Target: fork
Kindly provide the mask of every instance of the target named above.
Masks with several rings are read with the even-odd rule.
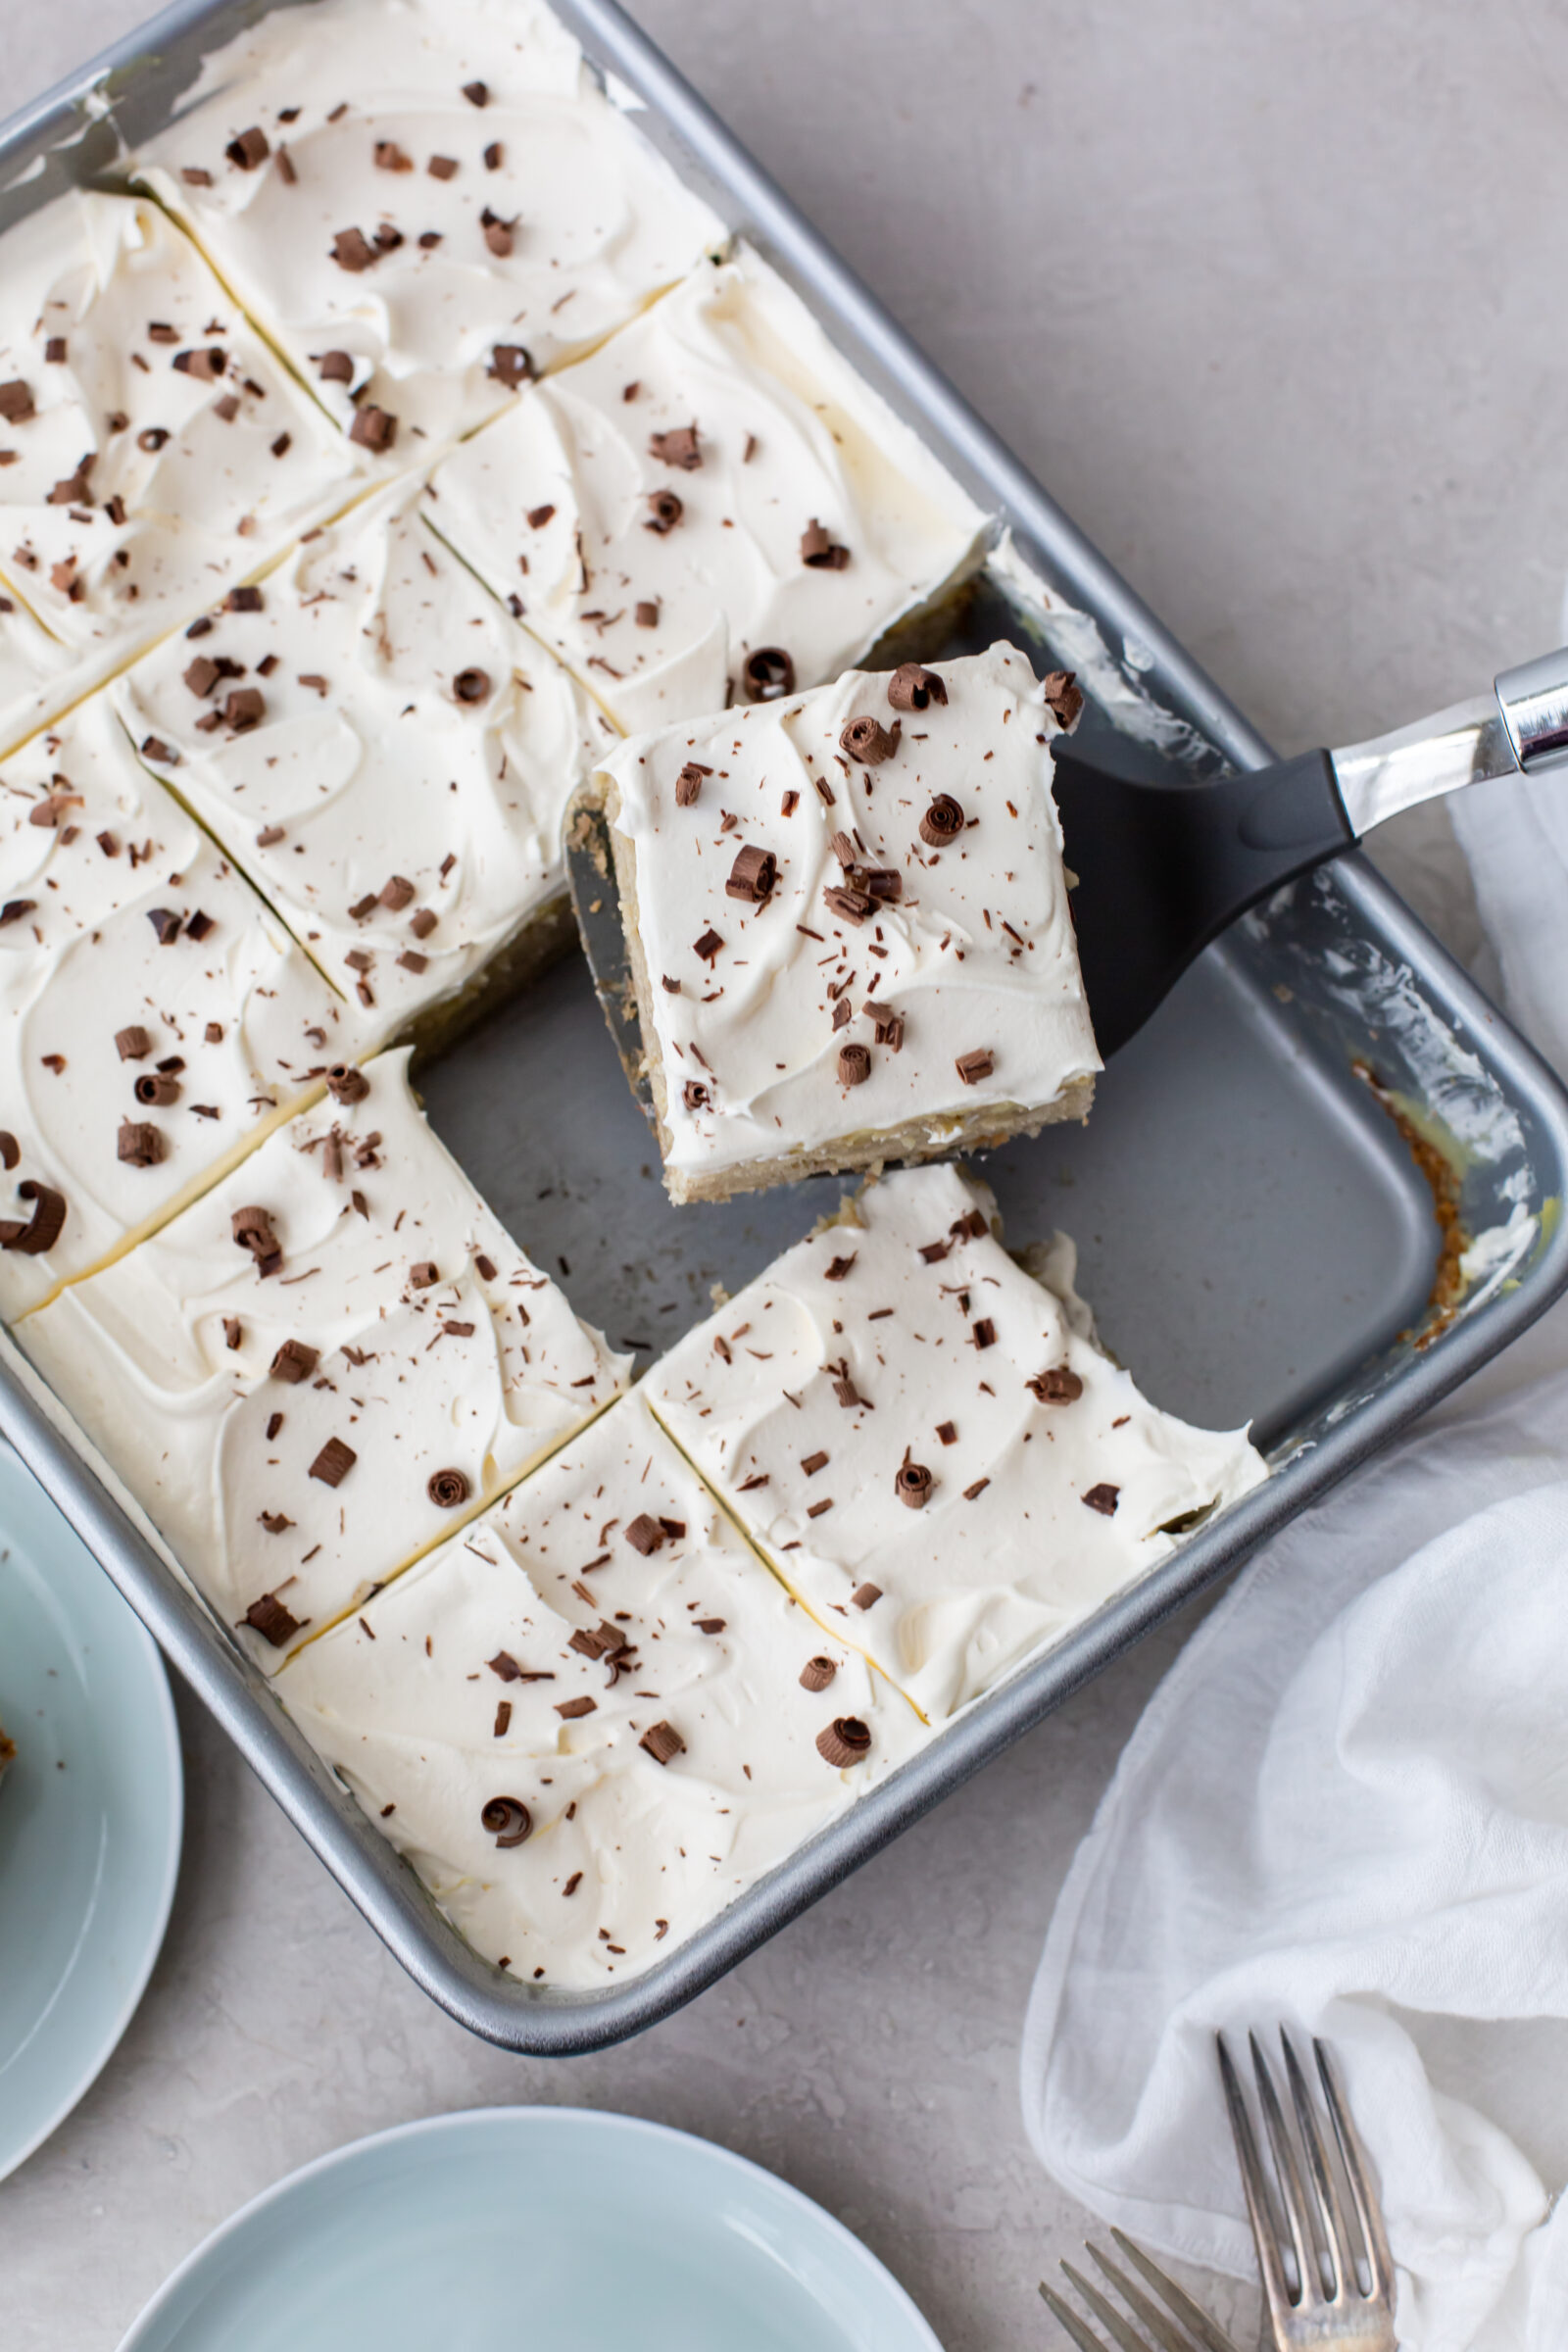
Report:
[[[1150,2299],[1127,2274],[1094,2243],[1086,2241],[1086,2252],[1149,2332],[1140,2334],[1090,2279],[1063,2259],[1060,2267],[1085,2303],[1106,2329],[1118,2352],[1238,2352],[1234,2342],[1200,2307],[1120,2230],[1112,2228],[1111,2236],[1126,2261],[1163,2300],[1179,2326]],[[1038,2291],[1079,2352],[1111,2352],[1111,2346],[1043,2280]]]
[[[1272,2076],[1255,2035],[1249,2035],[1258,2098],[1274,2162],[1289,2249],[1282,2246],[1275,2209],[1234,2064],[1222,2034],[1216,2036],[1219,2064],[1262,2280],[1273,2352],[1396,2352],[1394,2273],[1378,2201],[1369,2181],[1365,2158],[1327,2049],[1317,2038],[1312,2043],[1317,2073],[1355,2214],[1367,2282],[1364,2287],[1341,2194],[1307,2081],[1288,2034],[1280,2033],[1287,2081],[1310,2186],[1309,2196]]]

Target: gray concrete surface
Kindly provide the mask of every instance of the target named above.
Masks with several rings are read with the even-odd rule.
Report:
[[[1555,296],[1568,205],[1568,18],[1553,0],[637,0],[647,26],[1280,748],[1352,740],[1439,704],[1554,640],[1568,536],[1568,474],[1557,446],[1568,322]],[[1055,1888],[1141,1705],[1181,1636],[1157,1637],[687,2013],[621,2052],[555,2067],[504,2058],[462,2035],[411,1987],[195,1707],[183,1707],[191,1824],[174,1923],[152,1988],[119,2054],[74,2119],[0,2192],[0,2291],[8,2352],[107,2352],[172,2264],[240,2202],[295,2165],[367,2130],[466,2103],[537,2099],[623,2108],[707,2133],[776,2169],[857,2228],[919,2299],[950,2352],[1019,2352],[1050,2340],[1034,2282],[1087,2223],[1038,2168],[1022,2136],[1013,2076],[1021,2014]],[[0,90],[17,102],[137,19],[138,0],[3,0]],[[1445,818],[1404,819],[1378,853],[1397,884],[1467,959],[1481,948],[1471,897]]]

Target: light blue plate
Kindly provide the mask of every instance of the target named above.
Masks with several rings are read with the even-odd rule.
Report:
[[[0,1721],[20,1751],[0,1787],[0,2179],[16,2167],[55,2129],[90,2085],[121,2038],[145,1986],[167,1926],[179,1855],[184,1790],[177,1732],[169,1686],[155,1645],[109,1579],[14,1453],[0,1446]]]
[[[350,2145],[293,2174],[227,2222],[173,2275],[125,2338],[120,2352],[941,2352],[936,2338],[903,2288],[849,2231],[799,2191],[724,2149],[666,2128],[618,2115],[535,2107],[464,2112],[407,2126]]]

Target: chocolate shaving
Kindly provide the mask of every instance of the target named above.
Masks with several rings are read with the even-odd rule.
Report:
[[[14,1170],[20,1163],[20,1148],[14,1135],[7,1131],[0,1130],[0,1167],[9,1172]]]
[[[801,1469],[808,1477],[816,1475],[827,1463],[830,1457],[826,1450],[816,1450],[802,1459]]]
[[[847,567],[851,560],[849,548],[832,541],[828,532],[818,519],[812,517],[803,534],[799,545],[803,564],[813,568],[841,570]]]
[[[709,1110],[713,1106],[710,1089],[701,1081],[689,1079],[682,1084],[682,1105],[689,1112],[699,1112]]]
[[[278,1271],[282,1263],[282,1250],[271,1225],[270,1213],[267,1208],[252,1205],[233,1211],[231,1218],[231,1232],[235,1244],[251,1252],[260,1275],[265,1278]]]
[[[0,907],[0,928],[20,919],[36,910],[36,902],[28,899],[17,899],[5,902]]]
[[[683,502],[672,490],[661,489],[648,495],[649,515],[645,522],[646,528],[660,535],[665,535],[680,522],[684,514]]]
[[[647,1513],[641,1513],[623,1531],[625,1541],[644,1557],[658,1551],[666,1540],[666,1533],[660,1520]]]
[[[337,1063],[329,1067],[324,1074],[326,1086],[333,1099],[341,1104],[350,1105],[364,1100],[370,1091],[369,1082],[362,1070],[349,1063]]]
[[[241,1622],[257,1632],[274,1648],[282,1648],[302,1628],[302,1624],[273,1593],[265,1593],[248,1608]]]
[[[240,133],[225,146],[224,155],[236,168],[247,171],[257,169],[270,153],[269,140],[260,126],[251,126]]]
[[[765,904],[772,894],[776,881],[776,860],[773,853],[749,845],[738,852],[725,885],[726,896],[758,905]]]
[[[919,821],[919,836],[928,847],[939,848],[947,846],[964,829],[965,817],[960,804],[950,795],[940,794],[934,799]]]
[[[1084,695],[1075,682],[1076,673],[1069,670],[1054,670],[1045,675],[1041,682],[1044,699],[1062,728],[1068,730],[1073,727],[1084,707]]]
[[[503,1699],[497,1705],[492,1736],[499,1739],[505,1737],[510,1728],[514,1706],[510,1700]]]
[[[662,1721],[651,1727],[641,1738],[638,1744],[662,1767],[665,1767],[685,1749],[685,1741],[668,1722]]]
[[[262,589],[253,585],[235,587],[229,591],[225,599],[225,609],[233,612],[255,612],[264,610],[264,599]]]
[[[703,460],[697,428],[694,424],[652,434],[649,445],[650,454],[663,463],[687,472],[702,467]]]
[[[1025,1386],[1041,1402],[1061,1403],[1075,1401],[1082,1396],[1084,1385],[1082,1378],[1066,1366],[1056,1366],[1049,1369],[1027,1380]]]
[[[635,605],[634,617],[636,626],[647,628],[658,627],[661,608],[658,600],[640,600]]]
[[[190,692],[198,698],[205,698],[223,674],[216,661],[205,655],[194,659],[183,672],[183,682]]]
[[[514,1796],[498,1796],[486,1801],[481,1810],[481,1825],[494,1838],[497,1846],[504,1849],[517,1846],[526,1840],[532,1830],[532,1817],[527,1805]]]
[[[901,1501],[912,1509],[922,1509],[934,1486],[933,1474],[927,1466],[906,1459],[895,1476],[895,1490]]]
[[[513,390],[532,379],[535,369],[527,347],[512,344],[496,344],[492,350],[487,375]]]
[[[378,904],[393,912],[400,911],[414,901],[416,893],[414,884],[405,877],[395,874],[388,879],[373,904]]]
[[[995,1344],[996,1336],[994,1322],[988,1318],[980,1318],[973,1324],[970,1337],[977,1350],[984,1350]]]
[[[858,1252],[853,1252],[847,1256],[835,1256],[825,1270],[823,1276],[824,1280],[836,1282],[845,1280],[857,1262]]]
[[[946,706],[948,696],[945,681],[938,673],[913,662],[906,662],[897,668],[889,680],[888,701],[897,711],[924,711],[932,702]]]
[[[853,1088],[867,1081],[871,1073],[871,1055],[868,1048],[858,1043],[848,1043],[840,1048],[837,1058],[837,1070],[840,1083],[847,1088]]]
[[[861,925],[873,910],[874,904],[868,893],[851,887],[829,886],[823,893],[824,902],[833,912],[856,927]]]
[[[121,1060],[145,1058],[151,1049],[151,1041],[146,1028],[139,1025],[131,1025],[116,1033],[115,1042]]]
[[[722,936],[710,925],[693,944],[693,952],[699,958],[711,964],[725,944]]]
[[[175,1077],[159,1073],[145,1073],[134,1081],[133,1091],[136,1102],[144,1106],[166,1107],[177,1101],[181,1091],[179,1083]]]
[[[488,250],[497,258],[510,258],[514,251],[515,220],[507,222],[487,210],[481,218],[482,234]]]
[[[409,172],[414,169],[413,161],[398,143],[387,138],[373,142],[373,161],[376,168],[395,172]]]
[[[476,108],[481,109],[488,105],[489,97],[488,85],[482,80],[474,80],[462,86],[462,93],[468,102]]]
[[[223,1317],[223,1326],[226,1348],[231,1351],[238,1350],[242,1343],[243,1331],[240,1318],[232,1316]]]
[[[511,1653],[502,1650],[485,1663],[505,1683],[525,1679],[522,1670]]]
[[[882,1589],[868,1582],[858,1587],[851,1596],[851,1604],[858,1610],[867,1612],[882,1596]]]
[[[555,1711],[564,1720],[575,1720],[597,1711],[597,1701],[590,1696],[581,1696],[556,1704]]]
[[[357,226],[337,232],[334,237],[330,258],[341,268],[352,273],[358,273],[373,266],[380,256]]]
[[[151,1123],[122,1120],[118,1133],[117,1153],[120,1162],[143,1168],[160,1163],[165,1155],[165,1140],[161,1130]]]
[[[677,807],[690,807],[696,804],[700,796],[703,778],[712,772],[710,768],[695,761],[687,761],[677,775],[674,792]]]
[[[426,1492],[431,1502],[441,1509],[457,1508],[467,1499],[470,1491],[469,1480],[460,1468],[448,1467],[433,1472],[427,1482]]]
[[[28,1178],[18,1186],[19,1197],[33,1203],[30,1219],[24,1224],[15,1220],[0,1221],[0,1248],[29,1255],[43,1254],[51,1249],[63,1228],[67,1211],[66,1198],[58,1190]]]
[[[439,1274],[435,1260],[415,1261],[410,1267],[408,1280],[413,1289],[423,1289],[431,1287],[439,1281]]]
[[[848,722],[840,733],[840,747],[847,755],[863,764],[873,765],[883,763],[898,751],[903,723],[896,720],[892,730],[886,729],[873,715],[862,715]]]
[[[976,1206],[952,1223],[949,1230],[951,1235],[956,1239],[970,1239],[979,1240],[987,1237],[990,1230],[986,1215]]]
[[[489,673],[481,667],[471,665],[457,673],[453,683],[454,695],[459,702],[467,705],[478,705],[487,700],[492,690],[492,683]]]
[[[852,1717],[836,1719],[816,1737],[815,1745],[823,1760],[835,1769],[844,1769],[862,1761],[871,1749],[871,1733],[862,1720]]]
[[[905,1038],[905,1019],[902,1014],[878,1010],[875,1016],[874,1038],[877,1044],[885,1046],[892,1053],[897,1054],[902,1051]]]
[[[323,1445],[310,1466],[309,1475],[331,1488],[336,1489],[358,1460],[355,1450],[339,1438],[333,1436]]]
[[[989,1050],[978,1049],[956,1057],[955,1066],[961,1081],[967,1086],[974,1086],[992,1075],[995,1067],[995,1056]]]
[[[799,1677],[800,1686],[810,1691],[819,1692],[829,1687],[836,1675],[837,1667],[836,1661],[825,1655],[818,1655],[808,1660]]]
[[[30,420],[35,413],[33,397],[29,386],[22,379],[13,379],[0,384],[0,418],[13,425]]]
[[[398,419],[395,416],[373,405],[367,405],[357,411],[349,434],[350,440],[378,454],[390,449],[395,439]]]
[[[227,364],[227,353],[219,345],[179,351],[172,363],[174,369],[202,381],[213,382],[222,377]]]
[[[319,1358],[318,1349],[294,1338],[282,1342],[270,1364],[270,1375],[289,1385],[299,1385],[316,1371]]]
[[[742,669],[742,684],[748,701],[762,703],[783,698],[791,694],[795,686],[795,668],[792,657],[783,648],[766,647],[756,649],[746,657]]]
[[[1081,1498],[1086,1506],[1106,1517],[1115,1515],[1119,1498],[1119,1488],[1113,1484],[1102,1482],[1090,1489]]]
[[[260,690],[253,688],[231,690],[225,699],[223,707],[223,719],[234,733],[246,732],[260,723],[266,712],[265,699]]]
[[[318,364],[318,375],[321,380],[331,382],[351,383],[354,375],[354,360],[348,352],[334,349],[321,354]]]

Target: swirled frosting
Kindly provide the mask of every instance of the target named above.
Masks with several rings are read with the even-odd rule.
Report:
[[[725,240],[725,227],[596,84],[571,34],[536,0],[327,0],[311,8],[274,9],[208,58],[188,107],[134,159],[138,173],[190,227],[239,296],[345,426],[370,408],[396,419],[393,462],[414,463],[497,411],[525,376],[589,349]]]
[[[906,1171],[865,1187],[845,1214],[790,1250],[654,1367],[645,1385],[652,1408],[794,1591],[840,1638],[857,1642],[934,1722],[948,1716],[1168,1554],[1186,1527],[1260,1484],[1266,1468],[1245,1434],[1199,1430],[1154,1407],[1094,1342],[1088,1315],[1072,1290],[1072,1246],[1059,1240],[1036,1281],[998,1242],[990,1192],[953,1166]]]
[[[1050,743],[1061,726],[1024,656],[1003,645],[934,667],[923,710],[893,708],[888,674],[855,673],[791,701],[752,706],[632,739],[604,760],[613,823],[635,865],[635,927],[648,982],[641,1003],[671,1190],[860,1135],[910,1126],[928,1150],[950,1149],[956,1121],[995,1105],[1000,1124],[1023,1125],[1022,1109],[1044,1111],[1069,1089],[1081,1116],[1100,1061],[1083,994],[1051,783]],[[758,898],[735,878],[761,858],[767,890]],[[845,752],[857,726],[870,737],[863,758]]]
[[[360,1051],[358,1017],[316,971],[245,881],[183,808],[140,766],[108,705],[97,697],[0,765],[0,1126],[11,1137],[14,1165],[0,1165],[0,1219],[30,1221],[24,1184],[46,1184],[64,1199],[64,1219],[48,1250],[0,1249],[0,1315],[11,1321],[163,1219],[319,1089],[322,1066]]]
[[[372,1061],[358,1100],[328,1101],[295,1118],[162,1232],[26,1320],[19,1335],[28,1354],[152,1519],[198,1589],[270,1671],[304,1638],[329,1624],[581,1424],[621,1387],[629,1359],[614,1355],[503,1230],[425,1122],[408,1087],[402,1052]]]
[[[802,301],[756,253],[743,246],[732,263],[706,265],[588,358],[528,389],[505,416],[443,462],[434,476],[436,526],[589,685],[623,729],[647,728],[747,699],[746,661],[769,648],[787,657],[793,685],[812,687],[852,665],[900,615],[935,594],[976,557],[984,519],[957,483],[833,347]],[[774,692],[785,673],[769,663]]]
[[[676,1945],[915,1749],[923,1735],[916,1715],[850,1645],[823,1634],[760,1562],[633,1392],[473,1524],[292,1660],[277,1684],[288,1710],[479,1952],[524,1979],[582,1988],[637,1973]],[[849,1721],[854,1753],[834,1744],[834,1724]]]
[[[564,889],[560,834],[566,800],[595,754],[614,739],[607,721],[565,670],[515,624],[419,518],[417,488],[393,485],[310,540],[239,602],[215,609],[198,643],[176,637],[118,680],[113,696],[147,762],[176,789],[262,888],[303,945],[382,1035],[460,989]],[[254,690],[260,703],[237,731],[220,716],[233,681]]]

